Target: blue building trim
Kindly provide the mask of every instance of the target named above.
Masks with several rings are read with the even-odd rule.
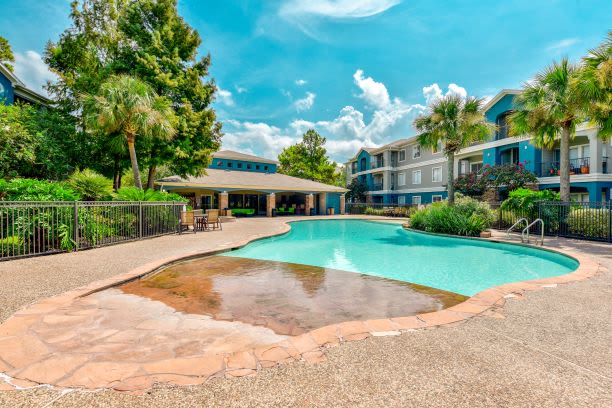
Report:
[[[12,105],[14,102],[14,90],[12,85],[9,79],[0,72],[0,102],[2,102],[6,105]]]

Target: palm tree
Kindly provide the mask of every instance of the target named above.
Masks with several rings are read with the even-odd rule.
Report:
[[[425,147],[435,148],[442,143],[444,153],[447,158],[448,172],[448,180],[447,187],[449,204],[454,205],[454,170],[455,154],[463,148],[467,147],[476,142],[487,140],[496,126],[486,121],[483,108],[484,104],[483,99],[472,97],[463,98],[454,94],[449,94],[432,102],[428,108],[428,113],[417,117],[413,123],[416,129],[420,133],[417,137],[419,144]]]
[[[586,111],[590,123],[594,125],[598,128],[598,136],[606,140],[612,135],[612,32],[611,30],[602,44],[595,49],[589,51],[588,55],[582,58],[582,68],[576,78],[574,83],[583,100],[586,101]]]
[[[571,63],[565,58],[558,63],[554,63],[543,71],[537,74],[533,80],[524,84],[521,92],[514,100],[515,110],[510,116],[510,135],[530,134],[535,145],[539,147],[551,147],[560,139],[560,196],[562,201],[570,202],[569,140],[575,136],[576,125],[584,121],[585,117],[585,98],[578,90],[576,85],[580,72],[580,67]]]
[[[175,118],[168,99],[157,96],[150,86],[137,78],[123,75],[111,77],[101,85],[98,95],[85,97],[86,123],[88,130],[103,133],[109,137],[120,134],[125,137],[130,157],[136,187],[142,190],[142,185],[136,153],[135,144],[137,137],[150,137],[168,139],[172,138],[175,133]]]

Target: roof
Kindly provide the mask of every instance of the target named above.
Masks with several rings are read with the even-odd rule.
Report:
[[[520,90],[512,89],[503,89],[484,105],[483,109],[485,112],[487,111],[503,98],[504,96],[509,95],[517,95],[521,93],[521,91]]]
[[[45,105],[49,105],[53,102],[46,97],[30,89],[9,69],[4,64],[0,63],[0,73],[2,74],[10,81],[14,91],[15,95],[30,102]]]
[[[170,176],[156,181],[156,184],[162,186],[193,187],[208,188],[218,190],[259,190],[283,192],[302,192],[306,193],[337,192],[342,193],[348,191],[347,189],[304,179],[289,176],[278,173],[269,173],[212,169],[206,169],[207,174],[202,176],[182,178],[178,176]]]
[[[379,147],[364,147],[360,148],[358,152],[352,158],[347,161],[349,162],[356,161],[361,151],[365,151],[370,154],[377,154],[384,151],[398,148],[416,139],[416,136],[412,136],[414,137],[400,139],[389,143]]]
[[[235,160],[256,162],[262,163],[277,164],[279,163],[276,161],[252,155],[242,153],[230,150],[222,150],[213,154],[213,158]]]

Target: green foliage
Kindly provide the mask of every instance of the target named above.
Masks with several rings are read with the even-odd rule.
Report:
[[[412,228],[429,232],[465,236],[477,236],[491,226],[494,220],[494,214],[488,205],[471,198],[467,197],[458,196],[455,205],[451,206],[446,202],[436,203],[430,206],[415,212],[410,218],[410,224]]]
[[[349,202],[354,202],[358,203],[365,202],[367,193],[367,185],[360,181],[358,177],[354,177],[351,181],[347,187],[349,191],[346,193],[346,197]]]
[[[278,169],[279,173],[332,185],[344,185],[344,175],[339,171],[336,163],[330,160],[327,156],[327,151],[323,146],[327,140],[314,130],[310,128],[303,136],[302,141],[285,149],[279,154],[278,158],[280,165]]]
[[[10,106],[4,105],[0,100],[0,178],[4,178],[15,177],[22,174],[30,173],[36,162],[36,147],[39,138],[35,128],[32,124],[32,118],[35,112],[31,106],[11,105]]]
[[[15,61],[14,55],[12,51],[11,47],[7,39],[1,36],[0,37],[0,63],[6,66],[9,70],[13,71],[13,65],[12,65]]]
[[[232,214],[232,215],[241,216],[250,216],[255,214],[255,210],[254,209],[244,208],[233,208],[232,210],[231,208]]]
[[[472,173],[458,177],[454,182],[455,189],[462,194],[470,196],[481,196],[486,190],[504,188],[509,191],[512,191],[530,184],[537,184],[538,180],[536,174],[526,169],[522,162],[517,165],[513,164],[509,164],[493,166],[486,165],[479,174]]]
[[[602,216],[602,210],[583,208],[572,208],[566,219],[567,224],[570,233],[591,238],[604,239],[608,237],[608,216]]]
[[[0,256],[4,257],[13,256],[18,256],[24,254],[24,244],[23,239],[19,236],[8,236],[8,237],[0,239]]]
[[[0,180],[0,200],[9,201],[74,201],[80,199],[80,195],[65,184],[65,183],[31,179],[13,179],[9,181]]]
[[[368,215],[372,215],[383,216],[384,214],[384,209],[380,208],[368,207],[365,208],[364,214]]]
[[[428,108],[429,112],[416,118],[413,123],[419,134],[417,138],[420,145],[434,149],[441,143],[448,162],[448,176],[450,180],[454,179],[454,164],[455,154],[463,148],[467,147],[476,142],[488,140],[495,127],[486,120],[483,107],[484,103],[483,99],[472,97],[463,98],[454,94],[449,94],[432,102]],[[455,203],[454,183],[448,183],[448,201],[451,206]]]
[[[161,202],[188,202],[188,200],[177,194],[164,192],[156,190],[149,190],[151,189],[144,190],[134,187],[124,187],[115,192],[115,201],[138,201]]]
[[[108,200],[111,198],[113,191],[112,181],[90,169],[86,169],[82,171],[77,170],[71,175],[68,181],[68,185],[81,196],[82,200],[87,201],[99,201]]]
[[[551,206],[545,206],[541,208],[538,206],[538,202],[545,201],[560,201],[560,194],[551,190],[545,190],[535,191],[528,189],[520,188],[509,193],[509,197],[501,204],[501,208],[503,221],[512,224],[520,218],[525,217],[530,222],[538,218],[546,219],[549,224],[558,218],[556,214],[553,213],[555,209]]]

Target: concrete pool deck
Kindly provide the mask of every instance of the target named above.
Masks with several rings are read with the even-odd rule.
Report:
[[[287,370],[292,371],[313,370],[321,375],[320,368],[330,364],[335,366],[338,364],[354,365],[356,361],[350,359],[348,361],[336,361],[334,357],[345,355],[349,349],[355,351],[355,346],[358,350],[364,347],[371,350],[372,355],[368,356],[366,360],[367,362],[368,372],[371,368],[371,375],[376,377],[376,373],[381,374],[377,366],[382,363],[381,357],[392,357],[384,353],[385,346],[405,343],[407,337],[420,336],[433,337],[432,344],[435,344],[448,334],[440,334],[438,339],[435,334],[428,333],[447,333],[455,330],[459,331],[456,333],[460,338],[465,326],[476,325],[477,327],[487,323],[500,321],[496,319],[491,319],[490,317],[501,317],[506,313],[510,318],[511,314],[506,309],[511,309],[514,306],[528,304],[532,298],[538,299],[543,294],[545,298],[547,294],[561,291],[568,292],[565,290],[577,285],[589,285],[604,280],[604,294],[596,297],[602,304],[595,307],[591,313],[580,313],[584,304],[564,305],[564,316],[556,316],[554,312],[559,312],[559,307],[550,307],[544,310],[536,310],[536,312],[540,312],[546,321],[535,323],[532,321],[523,322],[525,327],[523,329],[526,332],[538,331],[538,328],[533,326],[541,325],[539,329],[551,328],[546,320],[547,312],[552,311],[549,319],[558,322],[560,327],[567,326],[569,322],[571,324],[563,335],[556,339],[554,344],[557,347],[570,340],[573,341],[576,349],[580,349],[580,352],[569,347],[570,354],[580,354],[587,351],[592,356],[599,357],[599,369],[590,369],[591,374],[600,380],[590,382],[590,386],[585,387],[582,385],[582,390],[578,394],[588,398],[598,397],[599,401],[605,401],[602,397],[609,398],[609,394],[602,391],[603,384],[609,385],[610,370],[609,365],[610,365],[609,347],[606,350],[604,340],[610,340],[609,315],[610,310],[609,299],[609,275],[603,272],[597,277],[579,284],[555,287],[556,283],[542,282],[536,284],[539,285],[539,288],[546,289],[543,292],[527,293],[523,297],[522,291],[508,299],[508,304],[502,311],[495,305],[504,295],[489,294],[483,298],[498,296],[493,303],[494,309],[489,311],[490,317],[481,316],[457,327],[450,327],[433,331],[422,331],[410,332],[411,334],[379,339],[377,338],[357,343],[346,344],[343,347],[331,349],[326,352],[328,362],[310,368],[299,364],[292,364],[284,368],[279,368],[270,371],[272,372]],[[7,303],[10,306],[11,299],[18,306],[14,306],[13,312],[21,306],[19,303],[24,301],[19,298],[21,287],[24,283],[24,274],[26,279],[28,274],[33,274],[32,278],[40,283],[39,275],[45,275],[44,278],[47,281],[59,284],[57,287],[47,288],[50,292],[60,293],[65,290],[74,288],[77,285],[72,283],[72,287],[69,279],[62,281],[62,277],[70,277],[73,272],[75,276],[84,270],[83,265],[89,265],[94,273],[101,273],[93,278],[90,277],[90,281],[96,278],[119,274],[127,269],[114,269],[110,271],[99,271],[105,267],[97,264],[101,262],[108,262],[105,256],[110,254],[97,254],[109,251],[110,249],[113,257],[110,261],[119,267],[123,267],[122,260],[128,265],[133,262],[138,266],[138,260],[141,265],[143,262],[155,262],[156,256],[158,260],[166,255],[173,256],[175,253],[180,253],[183,250],[199,249],[203,247],[207,249],[214,249],[216,245],[232,245],[246,236],[266,235],[282,230],[282,223],[288,219],[276,219],[272,221],[259,219],[240,220],[235,224],[233,232],[230,230],[230,223],[223,233],[201,233],[189,237],[185,235],[180,237],[165,237],[152,240],[110,247],[75,254],[64,254],[51,257],[37,258],[0,264],[0,278],[3,279],[6,277],[9,285],[3,287],[9,289],[1,295],[9,299]],[[595,243],[577,242],[568,240],[550,240],[546,243],[552,246],[559,245],[574,251],[579,250],[581,253],[590,253],[595,256],[598,262],[608,266],[610,261],[610,246],[604,244],[594,244]],[[398,325],[397,322],[376,323],[376,328],[370,328],[365,332],[362,326],[354,333],[357,337],[367,337],[373,333],[389,332],[384,334],[397,334],[396,332],[404,326]],[[8,393],[6,398],[37,398],[36,396],[42,393],[44,395],[53,395],[61,391],[46,389],[44,391],[41,388]],[[419,354],[415,348],[415,356],[405,356],[406,350],[397,350],[399,357],[406,359],[415,365],[411,369],[427,368],[428,366],[435,365],[433,361],[420,361],[413,358]],[[398,369],[393,362],[388,361],[389,372],[385,374],[392,382],[391,385],[400,388],[397,381],[403,381],[401,375],[397,377]],[[344,338],[338,336],[337,330],[332,333],[322,333],[320,339],[325,344],[331,342],[335,343]],[[432,325],[438,325],[444,322],[459,321],[463,319],[457,319],[458,313],[476,314],[469,311],[454,313],[452,316],[447,314],[445,321],[434,321]],[[346,373],[346,378],[336,372],[335,376],[336,382],[333,385],[340,386],[342,384],[350,383],[351,373]],[[485,329],[476,328],[476,333],[468,333],[477,337],[483,334],[488,334],[489,339],[498,337]],[[290,398],[288,391],[293,388],[287,385],[285,379],[276,379],[280,388],[282,383],[287,389],[280,394]],[[494,353],[490,356],[482,355],[478,360],[481,363],[489,359],[494,360],[504,356],[499,356]],[[71,398],[87,398],[84,396],[77,397],[78,393],[70,396],[61,396],[60,400],[65,404],[57,404],[64,406]],[[250,355],[242,355],[237,357],[242,363],[247,362],[249,366],[252,366],[252,359]],[[572,363],[575,370],[577,366],[585,368],[584,362],[572,362],[572,358],[565,358],[566,364]],[[509,339],[517,337],[511,333],[504,334],[508,338],[500,337],[499,339],[500,343],[507,343]],[[211,383],[210,387],[234,388],[234,385],[220,386],[218,382]],[[14,281],[12,287],[10,277],[19,274],[21,276],[20,282]],[[266,399],[260,399],[267,395],[272,398],[272,395],[264,393],[253,400],[266,401]],[[546,330],[535,338],[535,341],[540,340],[543,336],[545,339],[547,336]],[[282,361],[289,358],[282,353],[275,352],[271,354],[278,354]],[[587,330],[584,330],[584,324],[576,324],[576,319],[582,322],[587,321]],[[87,258],[89,259],[77,259],[77,262],[67,262],[65,258],[72,258],[71,261],[74,260],[73,258]],[[590,319],[601,324],[595,327],[588,323]],[[475,345],[469,341],[463,347],[472,348]],[[252,383],[238,383],[235,386],[240,388],[241,384],[248,387],[248,384],[253,385]],[[444,367],[448,362],[438,361],[438,366]],[[440,350],[436,350],[437,354],[445,350],[452,351],[443,346]],[[407,326],[409,323],[418,323],[418,327],[422,325],[420,321],[405,322]],[[598,346],[592,347],[589,351],[589,343],[598,343]],[[381,348],[382,355],[375,351],[378,344]],[[323,356],[318,353],[312,356],[316,360]],[[167,241],[165,245],[158,245],[155,241]],[[460,363],[460,361],[456,361],[456,357],[451,357],[451,363]],[[269,376],[275,376],[275,374],[266,374],[266,370],[259,375]],[[608,312],[607,322],[601,313]],[[311,402],[316,402],[319,397],[312,396]],[[4,400],[5,395],[0,396],[0,406]],[[180,242],[181,248],[177,252],[176,244]],[[515,299],[527,299],[523,302],[515,302]],[[580,338],[586,335],[586,332],[592,331],[589,333],[590,337]],[[271,360],[266,360],[266,358],[260,359],[260,361],[272,361],[272,357],[269,357]],[[562,304],[563,296],[556,300]],[[405,368],[398,371],[406,375]],[[578,370],[579,374],[584,375],[584,370]],[[431,381],[439,381],[433,377],[428,379]],[[193,387],[188,389],[186,392],[193,392]],[[564,321],[558,322],[558,318],[563,317]],[[463,354],[459,350],[456,350],[458,355]],[[202,396],[201,401],[208,401]],[[602,290],[601,285],[595,289]],[[551,354],[552,362],[556,361]],[[353,390],[356,394],[359,394],[358,390]],[[96,401],[95,397],[92,397],[91,401]],[[25,382],[20,383],[23,385],[29,385]],[[366,395],[362,401],[367,401]],[[11,264],[11,268],[4,269]],[[532,370],[525,370],[529,374]],[[543,351],[548,349],[546,347],[542,348]],[[530,348],[530,351],[533,354],[533,348]],[[516,292],[516,287],[511,292]],[[608,293],[605,294],[605,291],[607,287]],[[327,396],[327,391],[322,393]],[[228,233],[235,236],[227,236]],[[64,258],[63,261],[56,258]],[[415,333],[427,333],[416,335]],[[228,360],[225,364],[231,364]],[[296,368],[288,368],[295,365]],[[408,384],[404,384],[403,387],[407,387]],[[553,327],[554,331],[559,328]],[[379,384],[382,389],[386,388]],[[589,390],[589,393],[585,393],[586,390]],[[570,291],[569,293],[573,295],[574,293]],[[359,370],[355,374],[361,373]],[[333,401],[328,400],[333,405]],[[575,337],[580,339],[578,342]],[[534,339],[530,338],[531,343]],[[531,379],[535,382],[536,378]],[[214,237],[215,243],[211,237]],[[521,362],[521,359],[515,360]],[[357,378],[363,378],[363,375]],[[456,340],[449,341],[452,343]],[[47,276],[55,274],[55,276]],[[426,323],[427,319],[423,319]],[[333,359],[331,363],[329,359]],[[293,381],[297,381],[296,377]],[[152,254],[147,251],[152,251]],[[38,271],[33,273],[33,270]],[[307,378],[308,374],[304,375]],[[115,397],[110,397],[111,400]],[[168,244],[175,244],[168,246]],[[123,248],[123,247],[130,247],[130,248]],[[407,327],[409,329],[414,327]],[[245,369],[244,367],[238,369]],[[249,401],[248,399],[242,401]],[[281,400],[288,401],[287,399]],[[207,387],[207,385],[201,387]],[[8,399],[6,401],[12,401]]]

